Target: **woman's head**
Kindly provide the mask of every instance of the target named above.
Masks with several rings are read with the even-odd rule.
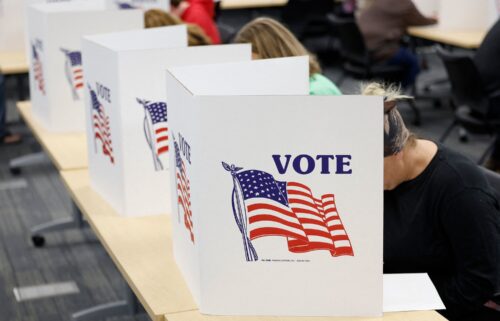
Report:
[[[268,18],[257,18],[246,25],[239,31],[234,40],[235,43],[251,43],[253,55],[255,59],[263,59],[289,57],[309,55],[310,59],[310,75],[322,72],[315,57],[307,51],[294,35],[284,26],[275,20]]]
[[[406,99],[412,98],[401,94],[399,88],[392,86],[386,87],[377,83],[373,83],[363,86],[361,93],[364,95],[384,96],[384,189],[391,190],[401,183],[401,175],[405,172],[408,165],[405,162],[403,156],[405,150],[415,145],[416,141],[416,136],[409,131],[406,126],[402,117],[397,108],[397,102]]]
[[[176,16],[162,10],[156,9],[153,9],[146,11],[144,15],[145,25],[146,28],[151,28],[178,25],[184,24],[182,20]],[[192,24],[187,24],[188,40],[189,46],[193,46],[208,45],[212,44],[211,40],[199,26]]]
[[[145,27],[148,28],[162,27],[165,26],[178,25],[183,23],[181,19],[176,16],[169,14],[169,13],[159,9],[150,9],[145,12],[144,17]]]

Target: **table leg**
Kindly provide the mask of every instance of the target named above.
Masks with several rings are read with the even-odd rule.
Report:
[[[83,216],[81,212],[75,204],[76,203],[72,203],[73,211],[73,216],[66,218],[61,218],[50,221],[36,226],[31,229],[31,237],[33,244],[37,247],[42,247],[45,243],[45,239],[42,234],[43,233],[58,231],[74,228],[82,228],[86,226],[86,222],[83,220]]]
[[[29,167],[37,165],[46,164],[50,163],[50,160],[44,152],[38,152],[26,155],[15,158],[9,161],[9,168],[12,174],[16,175],[20,174],[21,168],[25,167]]]
[[[127,286],[127,296],[126,300],[121,300],[104,304],[99,305],[74,313],[71,317],[71,321],[93,321],[97,319],[102,319],[110,317],[122,316],[129,315],[134,315],[139,313],[140,304],[132,290]]]

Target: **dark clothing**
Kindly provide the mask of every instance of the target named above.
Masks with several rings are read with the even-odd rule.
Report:
[[[486,95],[495,96],[500,96],[500,19],[490,30],[483,41],[474,58],[484,89]],[[500,98],[490,98],[490,104],[492,109],[491,115],[496,118],[500,118]],[[491,159],[500,164],[500,133],[497,133],[497,136],[492,154]],[[500,166],[499,168],[491,168],[495,170],[500,170]]]
[[[5,84],[5,77],[2,75],[0,75],[0,142],[8,133],[6,126],[6,105]]]
[[[404,73],[403,78],[401,84],[405,88],[415,83],[417,77],[420,72],[420,66],[419,61],[417,56],[408,49],[401,47],[396,53],[393,57],[392,57],[386,62],[388,65],[392,65],[403,66]]]
[[[465,320],[469,317],[475,318],[484,312],[483,304],[492,299],[500,289],[500,217],[499,204],[485,177],[479,168],[468,159],[442,146],[438,146],[438,152],[426,169],[415,179],[403,183],[393,190],[384,192],[384,273],[395,273],[428,272],[447,308],[451,320]],[[495,314],[500,318],[500,313],[490,310]]]
[[[487,94],[490,94],[496,91],[500,90],[500,19],[490,30],[486,36],[476,54],[474,59]]]
[[[357,19],[357,23],[364,38],[368,49],[375,51],[375,58],[379,60],[387,60],[394,56],[399,49],[401,40],[409,26],[413,26],[428,25],[436,23],[435,19],[425,17],[419,11],[411,0],[376,0],[368,7],[361,10]]]

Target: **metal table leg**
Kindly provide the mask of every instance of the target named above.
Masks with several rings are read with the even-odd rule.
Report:
[[[137,298],[131,289],[127,286],[127,298],[124,300],[117,301],[95,306],[75,313],[71,317],[71,321],[94,321],[98,319],[102,319],[110,317],[122,316],[129,315],[134,315],[139,314],[140,304]]]
[[[39,152],[30,154],[18,157],[10,160],[9,163],[9,168],[12,174],[20,174],[21,168],[50,163],[48,156],[43,152]]]
[[[73,211],[73,216],[66,218],[61,218],[45,223],[36,226],[31,229],[31,237],[33,244],[37,247],[42,247],[45,243],[45,238],[40,234],[48,232],[60,231],[73,228],[81,228],[86,227],[87,223],[83,220],[83,216],[81,212],[75,204],[76,203],[72,203]]]

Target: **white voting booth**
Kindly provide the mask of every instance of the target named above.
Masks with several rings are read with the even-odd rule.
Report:
[[[170,7],[170,0],[105,0],[108,8],[121,9],[138,9],[147,10],[156,8],[164,10],[169,11]]]
[[[22,1],[18,0],[0,0],[0,51],[22,51],[24,48],[24,5]]]
[[[33,114],[43,127],[52,132],[84,132],[84,105],[83,101],[84,77],[81,54],[81,39],[83,35],[124,30],[139,29],[143,27],[143,18],[141,10],[111,11],[104,11],[102,4],[76,2],[67,3],[32,5],[28,10],[30,65],[30,83]]]
[[[417,7],[421,13],[427,16],[433,16],[437,17],[439,13],[439,10],[440,0],[413,0],[414,3]]]
[[[0,0],[0,51],[23,51],[25,47],[24,37],[25,39],[25,13],[27,6],[34,4],[69,1],[73,0]]]
[[[89,169],[91,184],[121,215],[128,216],[154,215],[168,213],[171,207],[169,199],[169,176],[171,172],[169,165],[169,143],[170,137],[168,120],[169,116],[168,97],[165,93],[165,69],[169,66],[251,60],[251,49],[249,45],[238,45],[187,47],[187,30],[185,25],[172,27],[157,28],[140,31],[124,32],[85,37],[83,53],[86,71],[86,120],[89,157]]]
[[[174,256],[202,313],[223,315],[316,316],[380,316],[382,312],[383,104],[381,97],[344,96],[309,96],[309,73],[307,56],[226,64],[169,68],[167,75],[167,94],[169,98],[170,146],[175,152],[175,157],[170,157],[171,179]]]
[[[439,11],[439,27],[443,29],[456,30],[488,30],[495,23],[499,16],[498,4],[497,0],[477,0],[473,1],[467,0],[440,0]]]

